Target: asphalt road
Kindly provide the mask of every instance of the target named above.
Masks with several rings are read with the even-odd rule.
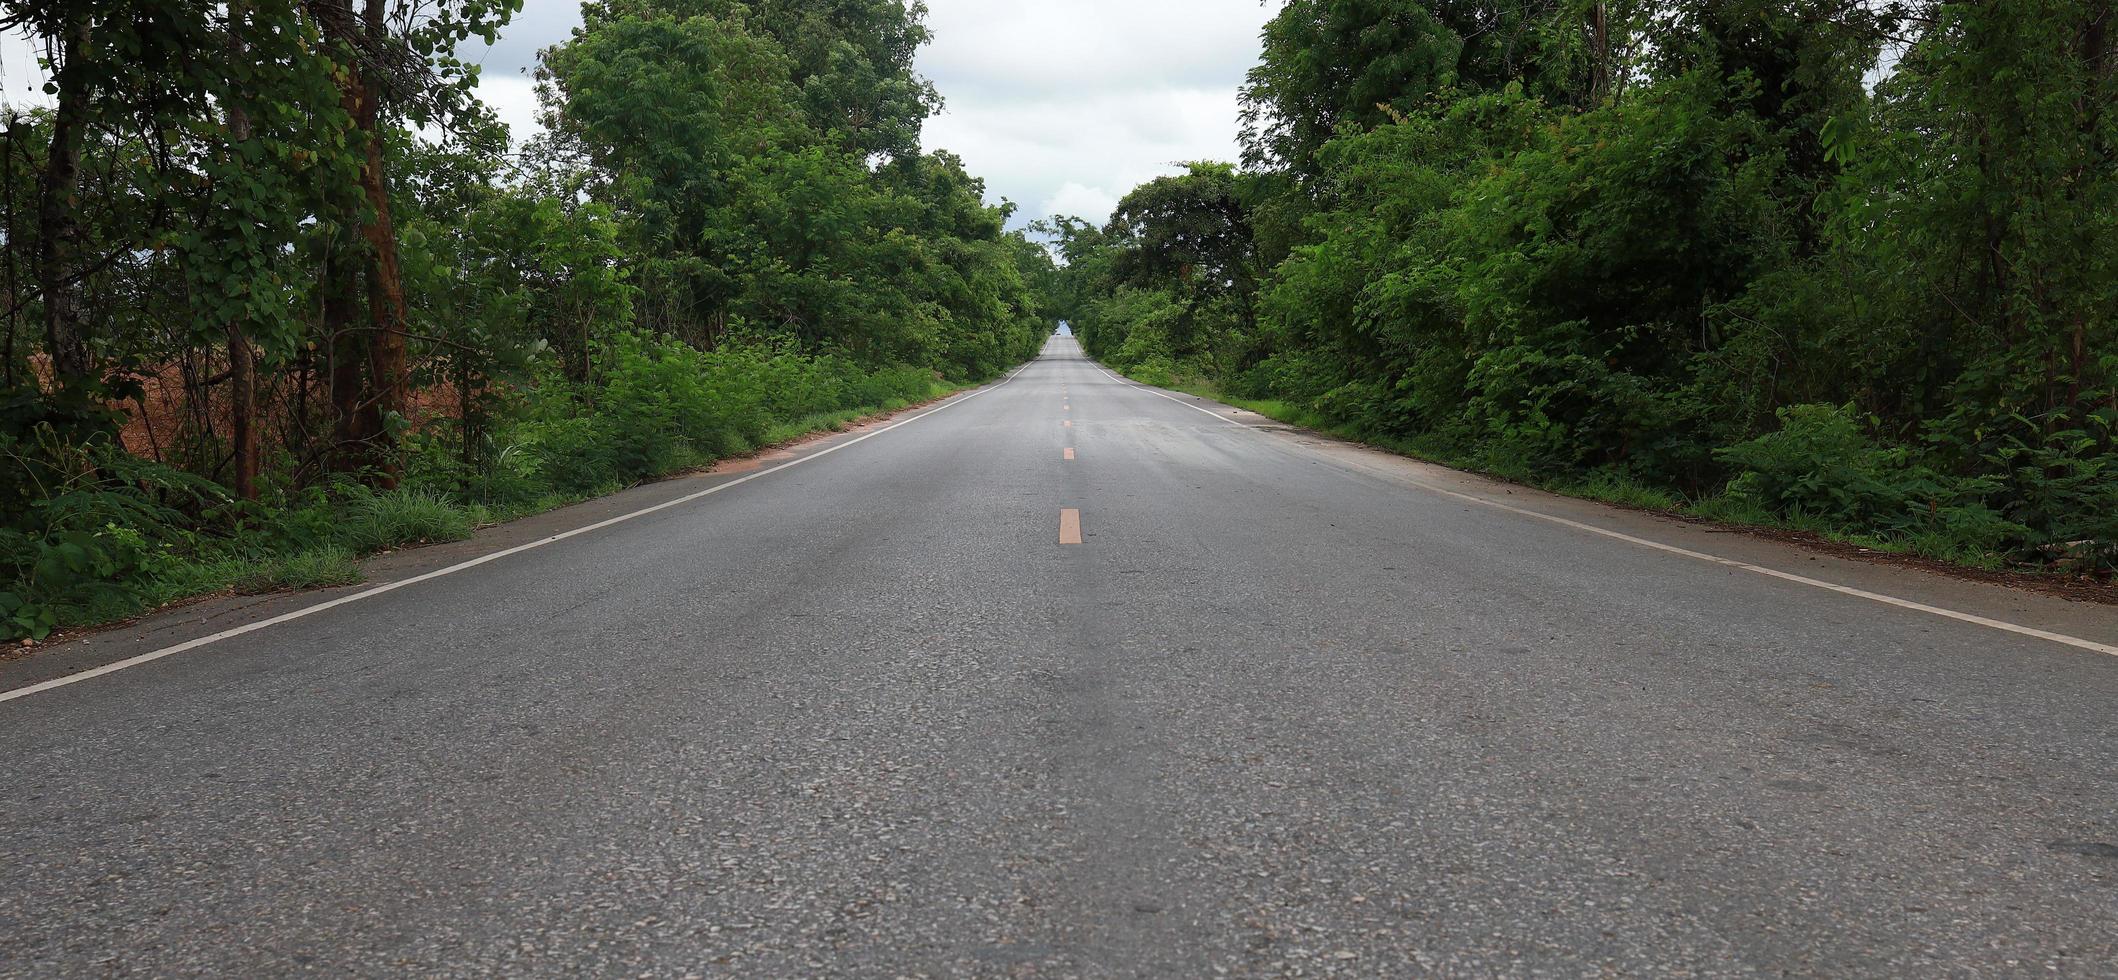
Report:
[[[0,975],[704,975],[709,976],[2118,975],[2118,656],[2118,612],[1879,566],[1503,486],[1308,436],[1220,406],[1121,384],[1063,340],[1006,384],[733,473],[664,484],[380,568],[394,580],[648,505],[714,492],[625,522],[0,706]],[[0,668],[3,690],[352,593],[200,607]],[[2073,645],[1943,614],[2059,633]],[[1062,544],[1066,510],[1077,511],[1081,544]]]

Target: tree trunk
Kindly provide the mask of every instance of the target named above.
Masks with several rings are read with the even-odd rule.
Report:
[[[334,423],[330,469],[341,474],[355,473],[370,465],[376,426],[371,418],[374,402],[369,393],[367,339],[356,323],[360,271],[357,238],[348,231],[357,224],[357,217],[347,217],[329,242],[321,271],[321,310],[329,360],[329,387]],[[362,102],[357,74],[357,39],[353,31],[351,10],[346,0],[326,0],[313,7],[327,38],[348,45],[349,59],[340,77],[342,109],[357,120]]]
[[[232,486],[238,497],[247,501],[256,501],[259,496],[257,482],[260,466],[260,455],[255,428],[256,400],[256,371],[255,352],[239,324],[231,322],[226,330],[230,364],[231,438],[233,453]]]
[[[87,13],[76,11],[60,36],[60,62],[54,80],[58,89],[49,155],[40,188],[39,217],[38,283],[44,307],[46,350],[51,360],[56,385],[63,389],[89,380],[91,365],[86,327],[81,314],[76,274],[79,228],[76,202],[91,73],[80,62],[92,28]]]
[[[342,233],[330,244],[321,274],[323,328],[329,344],[329,389],[335,422],[331,466],[334,472],[353,473],[373,463],[374,442],[382,426],[368,384],[368,355],[365,331],[356,323],[359,305],[357,295],[359,265],[355,240]]]
[[[230,429],[233,463],[232,485],[238,498],[255,502],[259,495],[257,484],[261,456],[256,436],[256,357],[242,320],[234,317],[226,326],[230,379]],[[239,0],[232,0],[228,5],[228,47],[234,63],[240,64],[247,53],[243,36],[246,16],[245,5]],[[227,109],[228,137],[231,147],[238,147],[252,139],[252,128],[249,114],[238,96],[229,100]]]
[[[2118,20],[2118,4],[2106,0],[2091,7],[2084,43],[2087,66],[2083,128],[2089,135],[2090,166],[2095,168],[2094,180],[2107,182],[2115,179],[2113,169],[2118,167],[2118,146],[2112,142],[2113,128],[2106,119],[2114,100],[2118,100],[2118,42],[2114,42],[2111,32],[2114,20]],[[2087,310],[2077,309],[2075,325],[2076,346],[2085,362],[2089,348],[2099,349],[2108,341],[2091,336]],[[2107,402],[2111,411],[2118,412],[2118,380],[2102,371],[2097,379],[2098,385],[2109,391]],[[2076,385],[2080,386],[2085,367],[2076,370]],[[2091,193],[2085,182],[2078,194]],[[2109,320],[2097,321],[2108,330]]]
[[[2114,5],[2108,2],[2089,5],[2081,36],[2081,55],[2084,66],[2083,96],[2078,103],[2079,124],[2084,137],[2082,152],[2087,164],[2075,173],[2072,195],[2080,205],[2078,214],[2092,213],[2094,189],[2099,182],[2111,180],[2109,168],[2115,163],[2105,142],[2103,118],[2112,57],[2109,27],[2114,15]],[[2073,312],[2071,377],[2068,400],[2069,409],[2078,407],[2088,369],[2088,311],[2078,308]]]
[[[348,60],[341,75],[341,100],[365,143],[358,181],[361,197],[372,215],[354,216],[342,223],[356,230],[362,247],[357,257],[349,240],[336,243],[325,268],[324,314],[331,347],[332,397],[338,420],[335,470],[374,469],[384,487],[396,486],[398,465],[385,422],[389,413],[402,414],[406,407],[406,309],[385,171],[385,150],[378,85],[367,61],[387,46],[384,0],[366,0],[362,16],[356,19],[351,0],[311,0],[310,5],[328,40],[342,46]],[[366,330],[355,328],[356,273],[365,272],[368,312]]]
[[[385,169],[385,135],[381,127],[379,90],[373,73],[359,73],[357,83],[360,107],[355,123],[367,137],[366,155],[360,179],[372,214],[362,230],[368,246],[368,298],[372,333],[369,344],[370,364],[377,400],[377,412],[386,420],[393,414],[401,418],[408,413],[407,336],[408,317]],[[384,0],[367,0],[364,21],[370,51],[381,51],[387,44]],[[380,432],[380,482],[387,488],[395,488],[400,474],[390,433]]]
[[[22,294],[16,250],[8,249],[0,260],[5,262],[5,290],[8,309],[4,349],[0,349],[0,390],[11,390],[16,386],[17,340]],[[15,168],[19,116],[10,110],[4,131],[5,143],[0,149],[0,227],[11,229],[16,227]]]

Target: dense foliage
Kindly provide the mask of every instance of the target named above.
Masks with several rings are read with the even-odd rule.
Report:
[[[1032,297],[1054,273],[1047,252],[1012,233],[957,158],[920,149],[920,129],[940,100],[911,64],[926,36],[923,5],[892,0],[602,0],[585,5],[585,26],[541,56],[545,132],[518,153],[474,95],[475,71],[453,53],[502,29],[521,0],[30,0],[6,5],[0,28],[30,33],[46,50],[52,108],[9,112],[0,159],[1,299],[8,303],[0,384],[0,634],[32,635],[232,584],[258,588],[344,580],[355,553],[466,532],[474,521],[624,485],[985,378],[1032,355],[1048,329]]]
[[[1265,31],[1263,57],[1245,90],[1245,170],[1203,163],[1135,190],[1104,229],[1068,219],[1046,225],[1067,265],[1053,300],[1093,354],[1150,380],[1201,383],[1370,438],[1540,483],[1625,487],[1638,499],[1679,499],[1708,514],[1811,528],[1979,563],[2055,564],[2106,575],[2118,561],[2118,57],[2111,0],[1657,0],[1637,3],[1291,0]]]

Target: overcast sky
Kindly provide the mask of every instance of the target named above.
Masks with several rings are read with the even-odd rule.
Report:
[[[1102,221],[1124,192],[1189,160],[1234,158],[1238,86],[1258,53],[1258,32],[1278,4],[1268,0],[928,0],[934,43],[923,52],[919,69],[937,85],[948,105],[927,127],[925,145],[963,156],[971,173],[986,180],[989,200],[1012,199],[1020,208],[1016,223],[1060,213]],[[481,94],[521,136],[535,130],[532,67],[538,49],[565,39],[580,19],[576,0],[525,0],[525,8],[490,49],[464,52],[484,65]],[[42,103],[33,50],[18,37],[0,38],[0,92],[17,105]]]
[[[948,102],[943,114],[927,124],[926,146],[960,154],[973,174],[986,178],[989,196],[1016,201],[1027,219],[1064,213],[1102,221],[1122,194],[1186,161],[1236,158],[1237,90],[1259,52],[1258,32],[1278,5],[1243,0],[929,0],[934,41],[919,62]]]

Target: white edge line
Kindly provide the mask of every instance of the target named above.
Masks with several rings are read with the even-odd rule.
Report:
[[[1413,486],[1444,496],[1678,556],[1745,571],[1869,601],[2042,640],[2108,656],[2118,656],[2118,646],[1916,602],[1649,540],[1628,534],[1455,491],[1413,479]],[[1167,399],[1247,430],[1254,427],[1151,387],[1122,378],[1098,364],[1096,368],[1118,382]]]
[[[950,409],[1009,384],[1031,365],[1025,363],[998,383],[949,399],[946,403],[862,435],[765,470],[722,483],[699,492],[398,581],[393,582],[115,662],[29,686],[0,693],[0,704],[72,685],[320,613],[335,608],[450,575],[696,501],[809,462]]]
[[[1224,422],[1244,428],[1252,428],[1243,423],[1222,414],[1148,386],[1142,385],[1119,376],[1098,364],[1097,369],[1119,383],[1129,386],[1166,399],[1188,408],[1201,412]]]

